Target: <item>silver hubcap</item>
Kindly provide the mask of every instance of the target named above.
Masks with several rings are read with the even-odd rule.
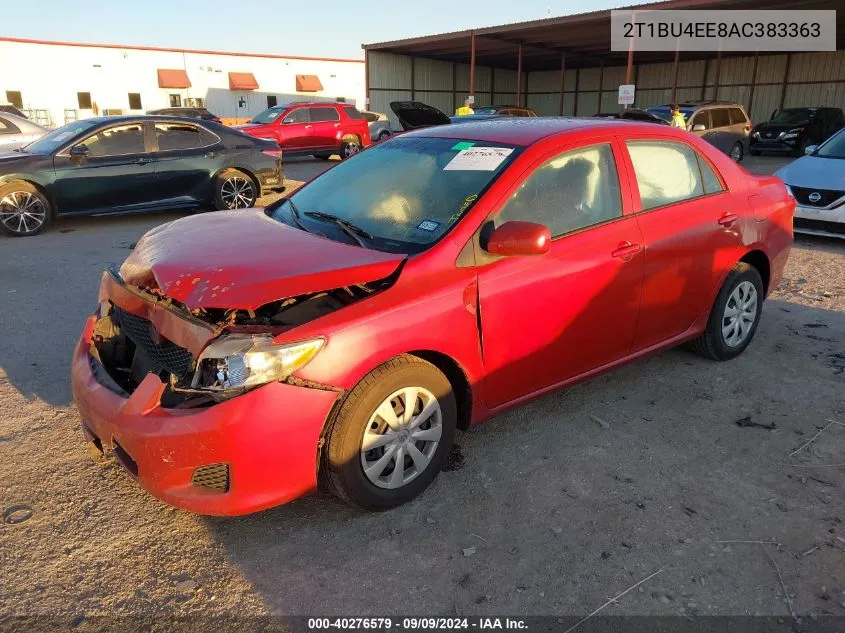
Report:
[[[758,297],[756,288],[750,281],[744,281],[739,284],[731,294],[725,308],[722,320],[722,335],[725,342],[729,347],[737,347],[747,339],[757,317]]]
[[[380,488],[397,489],[419,476],[428,466],[438,446],[442,432],[442,412],[438,401],[431,392],[421,387],[406,387],[391,394],[380,404],[370,418],[363,434],[361,452],[361,463],[365,474],[371,483]]]
[[[742,156],[742,148],[738,145],[734,145],[731,152],[731,156],[734,161],[739,162]]]
[[[250,207],[254,204],[255,196],[253,183],[247,178],[237,176],[228,178],[222,185],[221,190],[221,196],[223,201],[227,208],[231,209],[246,208]]]
[[[11,231],[22,234],[33,232],[40,228],[46,218],[46,210],[42,200],[29,192],[21,191],[6,194],[0,201],[0,221]]]
[[[344,156],[349,157],[358,153],[360,149],[357,143],[351,142],[345,145],[344,150]]]

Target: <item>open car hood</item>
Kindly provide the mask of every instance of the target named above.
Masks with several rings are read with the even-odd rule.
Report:
[[[421,102],[413,101],[398,101],[389,103],[391,108],[405,131],[439,125],[450,124],[451,120],[448,116],[438,109]]]
[[[253,310],[271,302],[289,297],[372,282],[390,276],[404,259],[405,255],[386,253],[332,241],[273,220],[261,210],[240,210],[191,216],[162,225],[146,233],[120,268],[120,275],[126,283],[153,291],[180,302],[190,308]]]

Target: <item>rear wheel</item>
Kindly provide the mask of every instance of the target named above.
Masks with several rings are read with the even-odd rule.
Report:
[[[362,148],[359,139],[356,137],[348,137],[343,140],[339,154],[342,161],[351,157],[360,152]]]
[[[457,422],[456,398],[450,383],[436,367],[417,357],[403,355],[385,363],[368,374],[349,394],[331,424],[327,433],[322,472],[324,480],[335,495],[352,505],[371,510],[385,510],[405,503],[424,491],[441,470],[450,451]]]
[[[692,350],[707,358],[723,361],[733,359],[744,351],[753,338],[759,323],[765,293],[761,277],[757,269],[744,262],[738,262],[730,272],[719,293],[712,309],[705,332],[691,342]]]
[[[5,233],[12,236],[19,237],[36,235],[45,229],[51,221],[53,216],[52,206],[45,196],[35,187],[27,182],[19,181],[0,186],[0,228]]]
[[[382,141],[385,140],[391,136],[391,133],[387,130],[382,130],[379,134],[377,138],[378,141]]]
[[[744,152],[742,144],[740,142],[736,142],[732,147],[730,151],[730,157],[737,163],[741,162],[744,156]]]
[[[215,182],[214,196],[215,208],[219,210],[230,210],[254,207],[258,195],[256,184],[249,175],[241,171],[233,169],[226,169],[218,175]]]

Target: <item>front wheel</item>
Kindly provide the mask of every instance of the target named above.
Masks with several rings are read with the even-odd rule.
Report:
[[[760,319],[765,292],[760,274],[757,269],[744,262],[738,262],[729,273],[718,295],[711,311],[705,331],[696,339],[691,342],[692,350],[700,355],[713,360],[723,361],[733,359],[743,352],[755,335]]]
[[[53,214],[52,206],[46,197],[35,187],[27,182],[13,182],[0,187],[0,230],[9,235],[16,237],[32,236],[42,232],[52,220]]]
[[[402,355],[380,366],[367,375],[349,394],[328,429],[323,458],[322,476],[331,491],[341,499],[352,505],[369,510],[386,510],[410,501],[425,490],[441,470],[450,451],[457,422],[456,398],[450,382],[435,366],[414,356]]]
[[[216,210],[232,210],[253,207],[258,197],[258,193],[256,185],[252,178],[246,173],[233,169],[227,169],[220,173],[215,180],[214,189],[214,201]]]

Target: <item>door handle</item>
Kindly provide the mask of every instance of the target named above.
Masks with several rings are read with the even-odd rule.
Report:
[[[305,124],[304,129],[312,129],[313,126],[311,125],[306,125]]]
[[[726,227],[730,227],[737,222],[738,218],[737,214],[729,213],[725,213],[719,218],[718,222],[721,226]]]
[[[614,257],[622,259],[625,261],[629,261],[636,254],[642,250],[642,246],[639,244],[633,244],[629,241],[625,241],[620,243],[617,247],[611,254]]]
[[[335,128],[339,128],[340,127],[340,123],[335,123],[334,126]]]

